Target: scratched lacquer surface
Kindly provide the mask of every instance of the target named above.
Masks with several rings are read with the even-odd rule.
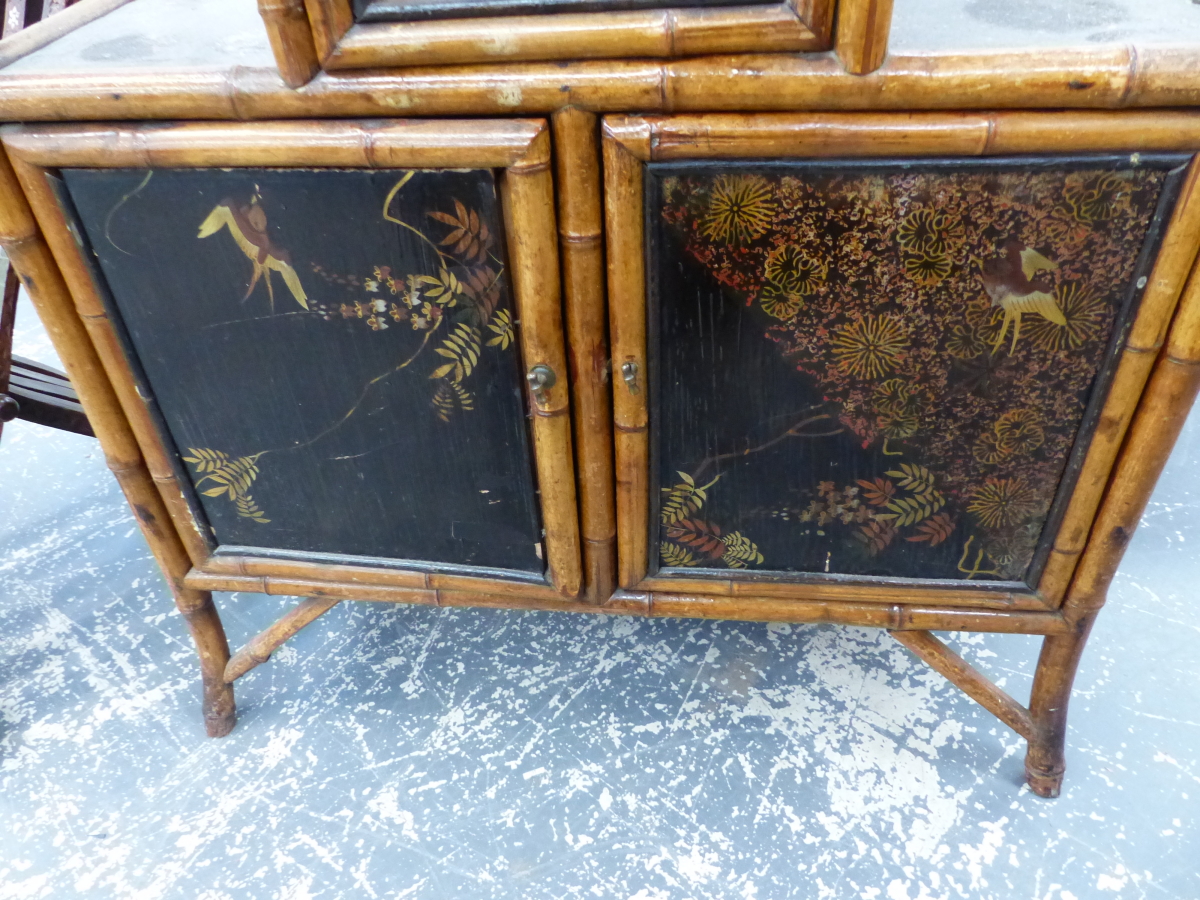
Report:
[[[1115,342],[1137,303],[1163,217],[1173,201],[1175,158],[973,162],[651,166],[649,210],[652,344],[659,559],[666,567],[777,570],[937,578],[1036,579],[1037,555],[1077,445],[1086,443],[1090,404],[1103,393]]]
[[[540,571],[538,523],[497,192],[491,170],[468,171],[202,170],[69,170],[62,173],[69,196],[140,366],[219,543]]]

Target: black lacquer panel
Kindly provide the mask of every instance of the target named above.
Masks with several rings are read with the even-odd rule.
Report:
[[[1078,466],[1177,189],[1181,156],[892,162],[651,164],[647,180],[648,285],[652,413],[653,540],[661,566],[1035,582]]]
[[[518,15],[542,15],[560,13],[577,13],[734,6],[769,5],[778,0],[682,0],[666,2],[662,0],[407,0],[355,0],[354,8],[357,23],[392,22],[495,17]]]
[[[495,177],[493,171],[187,170],[66,170],[61,174],[113,307],[220,544],[542,572],[539,524]]]

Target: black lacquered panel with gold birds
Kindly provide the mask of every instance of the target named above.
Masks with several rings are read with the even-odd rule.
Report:
[[[1177,189],[1182,156],[898,162],[650,164],[647,181],[648,284],[652,417],[653,540],[660,568],[757,570],[944,579],[1035,580],[1112,371],[1117,346],[1133,316]]]
[[[63,170],[60,193],[89,245],[113,309],[207,521],[221,545],[542,572],[540,526],[522,390],[522,373],[494,171],[199,169],[123,170]]]

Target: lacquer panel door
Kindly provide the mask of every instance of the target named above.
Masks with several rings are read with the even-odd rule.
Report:
[[[157,440],[188,500],[178,525],[200,532],[206,561],[231,556],[492,578],[574,594],[579,588],[578,543],[548,164],[548,143],[542,122],[288,126],[247,129],[225,126],[135,130],[30,131],[8,136],[13,150],[37,156],[42,182],[90,273],[95,294],[121,346],[123,373],[147,404]],[[105,142],[137,146],[133,155],[84,153]],[[194,159],[176,150],[190,142],[208,147]]]
[[[1116,142],[1098,130],[1082,130],[1078,152],[1043,152],[1036,129],[1005,131],[1009,149],[979,144],[981,117],[875,117],[870,125],[846,117],[714,117],[608,120],[606,138],[614,363],[626,376],[616,395],[622,583],[627,587],[790,596],[841,596],[895,602],[897,588],[927,588],[926,601],[1051,607],[1058,602],[1090,500],[1076,496],[1103,415],[1127,415],[1132,400],[1111,390],[1122,364],[1130,369],[1128,336],[1166,326],[1161,302],[1144,302],[1191,156]],[[1112,463],[1105,433],[1082,480],[1093,486]]]

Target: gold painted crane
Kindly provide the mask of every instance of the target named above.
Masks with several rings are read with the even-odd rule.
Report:
[[[226,199],[213,208],[199,228],[198,238],[206,238],[226,227],[243,253],[250,259],[254,266],[251,281],[243,298],[243,302],[250,296],[260,277],[266,282],[272,313],[274,309],[274,297],[270,271],[279,272],[293,296],[303,309],[308,309],[307,296],[290,261],[287,251],[273,244],[267,232],[267,219],[257,188],[248,205],[238,205],[233,199]]]
[[[993,353],[1001,344],[1011,323],[1013,332],[1010,354],[1014,352],[1019,335],[1022,313],[1035,313],[1062,327],[1067,323],[1052,294],[1052,285],[1038,272],[1058,270],[1058,264],[1032,249],[1025,247],[1017,240],[1011,238],[1002,247],[1003,256],[982,263],[981,279],[993,305],[1003,308],[1005,314],[1001,330],[992,348]]]

